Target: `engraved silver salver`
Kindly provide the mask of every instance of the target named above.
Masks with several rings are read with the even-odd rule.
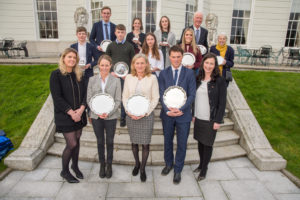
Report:
[[[128,74],[129,70],[129,69],[128,65],[124,62],[119,62],[115,64],[113,68],[113,70],[118,77],[124,77]]]
[[[115,104],[114,100],[112,96],[106,93],[101,93],[94,95],[90,100],[89,105],[91,109],[95,114],[100,115],[105,114],[103,113],[109,114],[114,108]]]
[[[207,48],[205,46],[201,45],[197,45],[197,46],[199,49],[202,55],[203,55],[207,53]]]
[[[220,65],[223,63],[224,59],[222,56],[217,56],[217,60],[219,66]]]
[[[127,102],[127,108],[129,113],[135,116],[142,116],[148,113],[148,111],[150,107],[150,102],[148,98],[142,95],[138,94],[137,94],[130,97]]]
[[[100,45],[100,47],[101,47],[103,52],[106,52],[106,50],[109,44],[113,42],[110,40],[103,40]]]
[[[195,59],[196,60],[194,55],[191,53],[187,52],[183,54],[182,63],[183,66],[191,66],[195,63]]]
[[[185,90],[182,87],[178,86],[171,86],[165,90],[163,97],[163,101],[165,105],[169,108],[180,108],[186,103],[187,97]]]

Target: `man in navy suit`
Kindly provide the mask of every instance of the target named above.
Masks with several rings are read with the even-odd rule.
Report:
[[[208,49],[208,40],[207,42],[208,33],[207,29],[206,29],[202,27],[201,26],[203,19],[203,13],[201,12],[195,12],[194,14],[193,21],[193,25],[192,25],[188,28],[192,28],[194,30],[196,42],[198,45],[202,45],[206,47],[207,51]],[[183,34],[185,29],[183,29],[181,37],[179,44],[183,43],[182,42],[182,40]]]
[[[116,25],[114,23],[110,22],[111,12],[111,8],[107,6],[104,6],[101,10],[101,14],[102,20],[93,24],[92,30],[89,38],[90,42],[95,46],[98,52],[97,59],[103,54],[103,51],[100,45],[103,40],[109,40],[114,41],[116,40],[115,31],[115,27]]]
[[[87,31],[85,27],[78,27],[76,31],[76,35],[78,39],[78,42],[71,45],[70,47],[76,49],[78,53],[79,57],[79,64],[84,70],[84,79],[86,86],[88,82],[88,80],[89,78],[93,76],[93,65],[94,67],[97,63],[96,56],[97,58],[97,51],[94,46],[93,46],[86,41],[87,35]]]
[[[190,124],[192,120],[192,103],[194,102],[196,90],[196,85],[195,78],[193,70],[183,67],[181,63],[183,56],[183,51],[180,47],[175,45],[176,46],[171,47],[169,53],[169,57],[171,62],[171,66],[167,67],[165,70],[161,71],[158,79],[159,83],[160,101],[162,105],[160,116],[162,120],[163,129],[164,135],[164,154],[165,166],[161,173],[163,175],[167,175],[171,170],[174,165],[174,171],[173,184],[179,184],[181,180],[181,172],[183,168],[186,154],[187,142],[188,137],[190,129]],[[167,107],[163,101],[163,96],[166,89],[174,85],[182,87],[185,91],[187,96],[186,102],[180,109]],[[177,149],[174,164],[173,141],[175,128],[176,128],[177,144]]]

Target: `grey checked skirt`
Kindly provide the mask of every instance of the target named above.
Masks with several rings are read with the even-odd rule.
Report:
[[[143,119],[135,120],[132,119],[128,116],[126,116],[126,121],[130,137],[131,143],[138,144],[150,144],[153,130],[154,122],[154,116],[153,112],[148,116],[141,118]]]

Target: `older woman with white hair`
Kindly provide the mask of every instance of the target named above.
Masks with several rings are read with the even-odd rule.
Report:
[[[230,67],[231,69],[234,65],[234,49],[230,46],[226,44],[227,40],[227,36],[226,33],[222,32],[223,33],[218,34],[218,40],[217,45],[211,46],[210,51],[218,56],[220,56],[224,58],[223,62],[222,63],[218,63],[220,72],[220,75],[226,78],[226,71],[230,71]],[[227,87],[229,82],[228,80],[227,80],[226,79]]]

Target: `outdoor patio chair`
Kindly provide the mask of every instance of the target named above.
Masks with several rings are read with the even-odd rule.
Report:
[[[271,60],[273,60],[273,64],[278,65],[279,63],[279,59],[282,54],[283,56],[284,48],[283,46],[279,51],[272,51],[271,54]]]
[[[26,57],[30,56],[28,54],[28,50],[26,46],[27,42],[28,41],[22,41],[20,42],[13,47],[12,50],[17,51],[17,55],[20,56],[20,51],[24,51],[25,58]]]
[[[298,48],[290,48],[288,51],[288,61],[290,60],[290,65],[292,66],[295,60],[296,62],[297,60],[297,64],[299,64],[300,58],[300,49]],[[288,64],[288,62],[286,63]]]
[[[252,55],[251,54],[247,49],[244,49],[239,46],[237,46],[237,50],[239,54],[240,59],[240,63],[243,64],[248,64],[248,62]],[[243,62],[243,58],[247,58],[244,60]]]
[[[12,56],[12,52],[11,51],[13,47],[14,43],[14,39],[10,38],[5,38],[4,41],[4,45],[3,50],[5,54],[8,58]]]
[[[265,45],[261,47],[257,53],[252,55],[252,60],[253,58],[252,62],[253,60],[255,65],[258,58],[259,59],[261,63],[265,65],[269,64],[269,61],[271,57],[272,50],[272,46],[270,45]],[[264,63],[263,61],[264,58]]]

